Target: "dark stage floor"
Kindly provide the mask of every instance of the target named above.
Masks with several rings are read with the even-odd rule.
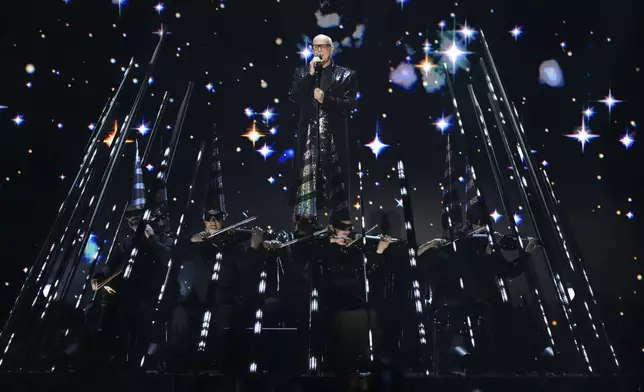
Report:
[[[346,376],[342,377],[326,376],[306,376],[290,379],[277,379],[264,375],[245,378],[239,381],[220,375],[154,374],[150,373],[137,375],[121,373],[84,374],[64,373],[6,373],[0,373],[0,391],[5,392],[96,391],[114,391],[118,392],[133,391],[177,392],[208,391],[247,391],[294,392],[317,391],[417,391],[482,392],[515,392],[550,391],[554,392],[599,391],[608,392],[639,391],[634,380],[615,376],[556,375],[519,375],[429,376],[409,374],[400,377]]]

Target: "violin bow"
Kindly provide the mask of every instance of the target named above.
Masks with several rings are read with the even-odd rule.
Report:
[[[362,238],[363,235],[360,233],[359,232],[356,236],[356,238],[349,242],[346,246],[347,248],[351,246]],[[373,227],[366,231],[364,235],[366,236],[369,233],[376,229],[379,225],[374,225]]]
[[[235,224],[226,227],[221,229],[214,233],[204,238],[204,240],[206,240],[211,239],[220,234],[227,232],[240,226],[253,221],[257,219],[257,218],[258,217],[254,216],[241,221]]]
[[[289,241],[286,242],[282,244],[279,248],[283,248],[294,244],[311,238],[316,237],[322,234],[327,233],[329,229],[325,228],[303,237]]]

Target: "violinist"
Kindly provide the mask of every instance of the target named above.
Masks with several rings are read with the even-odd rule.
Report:
[[[241,230],[233,229],[221,232],[226,226],[226,212],[220,161],[215,136],[211,159],[210,181],[207,186],[207,194],[202,218],[204,230],[181,241],[182,264],[180,274],[182,291],[179,303],[172,313],[172,345],[176,352],[176,365],[187,364],[183,357],[198,360],[197,367],[206,367],[200,370],[229,373],[238,373],[241,369],[243,345],[243,335],[245,328],[251,326],[252,308],[248,306],[256,291],[259,273],[254,273],[259,267],[258,261],[262,254],[263,233],[259,230]],[[204,318],[211,320],[204,324]]]
[[[323,322],[327,328],[322,328],[328,333],[324,337],[326,349],[325,357],[329,359],[323,370],[344,374],[361,370],[367,370],[369,355],[368,351],[369,343],[367,326],[371,325],[372,331],[376,332],[378,322],[371,299],[367,303],[366,290],[364,256],[367,256],[367,278],[372,279],[374,270],[391,242],[390,238],[385,235],[378,237],[378,246],[371,241],[367,241],[367,248],[363,248],[363,244],[360,235],[356,235],[348,210],[344,213],[335,213],[332,217],[329,238],[320,243],[318,257],[321,274],[321,302],[323,309]]]
[[[87,312],[89,329],[102,335],[100,339],[107,349],[113,348],[110,343],[112,338],[118,338],[117,342],[122,342],[128,345],[126,351],[139,361],[142,354],[156,349],[155,334],[161,331],[152,331],[149,325],[154,316],[158,294],[165,277],[165,268],[169,259],[172,240],[165,232],[157,235],[150,224],[145,224],[143,241],[138,247],[137,263],[128,281],[122,281],[122,272],[127,264],[134,246],[133,241],[136,232],[142,223],[143,206],[131,204],[126,210],[126,219],[130,231],[115,246],[115,253],[101,271],[95,275],[91,281],[91,286],[97,297],[94,308]],[[103,350],[93,350],[101,354]]]
[[[251,326],[248,303],[253,295],[259,274],[254,274],[262,249],[263,235],[262,231],[231,230],[212,237],[214,233],[225,228],[226,213],[215,207],[208,207],[203,215],[204,231],[192,235],[184,247],[184,259],[182,269],[186,269],[190,272],[182,275],[182,293],[179,306],[174,311],[172,327],[175,333],[175,349],[179,350],[177,359],[183,356],[190,356],[198,349],[198,342],[205,312],[211,312],[211,321],[208,329],[209,333],[200,366],[207,367],[203,370],[238,372],[241,358],[235,354],[242,349],[240,342],[245,327]],[[228,336],[223,336],[226,330],[230,331]]]

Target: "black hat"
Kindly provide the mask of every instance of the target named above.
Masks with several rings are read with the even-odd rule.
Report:
[[[144,208],[146,203],[145,192],[145,186],[143,181],[143,177],[141,163],[141,159],[139,154],[138,145],[138,140],[135,145],[136,150],[134,167],[133,184],[132,199],[127,208],[125,212],[129,212],[142,211]]]
[[[215,130],[213,138],[211,160],[211,168],[204,209],[204,213],[213,210],[226,214],[225,199],[224,195],[221,162],[219,154],[218,141],[218,137]]]
[[[351,221],[350,211],[349,210],[348,206],[337,210],[333,210],[331,213],[330,221],[331,225],[334,225],[340,223],[344,221]]]

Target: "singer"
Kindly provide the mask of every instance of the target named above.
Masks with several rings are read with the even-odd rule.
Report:
[[[349,192],[349,155],[347,125],[348,114],[357,107],[357,80],[355,71],[336,64],[331,60],[334,48],[331,38],[325,35],[317,35],[312,42],[313,58],[308,65],[296,69],[288,97],[294,102],[300,104],[300,118],[298,128],[296,153],[293,165],[294,171],[294,179],[289,190],[289,205],[294,207],[293,217],[297,228],[311,230],[316,221],[319,212],[327,209],[330,214],[329,225],[333,227],[350,218],[348,198]]]

